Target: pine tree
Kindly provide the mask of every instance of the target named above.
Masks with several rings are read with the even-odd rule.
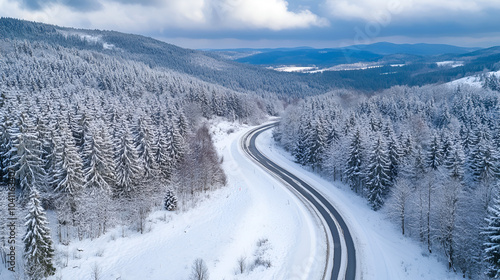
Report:
[[[444,163],[445,167],[449,170],[450,177],[453,179],[460,181],[463,179],[464,173],[465,155],[461,144],[460,143],[456,143],[450,147],[449,154]]]
[[[61,147],[57,147],[58,153],[56,157],[58,162],[54,165],[57,170],[54,171],[53,179],[54,189],[57,192],[67,194],[73,196],[82,190],[84,184],[83,165],[81,158],[76,147],[72,133],[67,124],[61,122],[60,128],[60,132],[62,136],[59,141],[61,141]]]
[[[173,211],[177,209],[177,198],[174,192],[170,189],[168,189],[165,197],[164,202],[165,209],[169,211]]]
[[[407,157],[413,154],[414,152],[414,146],[413,140],[411,134],[407,134],[406,137],[402,138],[401,142],[402,144],[402,157]]]
[[[430,144],[427,152],[427,156],[426,160],[427,166],[436,171],[439,166],[440,166],[442,162],[442,158],[440,144],[439,139],[437,135],[434,135]]]
[[[399,168],[402,155],[401,148],[400,150],[399,144],[392,133],[391,132],[388,139],[388,143],[387,147],[389,160],[389,173],[388,173],[390,180],[391,184],[393,184],[396,180],[399,174]]]
[[[298,139],[296,143],[292,152],[295,158],[296,162],[302,165],[308,164],[311,153],[312,124],[309,121],[306,125],[302,125],[299,131]]]
[[[139,118],[135,130],[136,131],[135,136],[134,142],[136,143],[136,147],[138,159],[141,163],[143,167],[144,175],[147,178],[153,176],[158,167],[157,166],[154,157],[154,138],[155,140],[154,130],[152,126],[152,120],[146,116],[142,118]]]
[[[307,161],[310,164],[314,167],[318,167],[322,165],[322,158],[327,144],[326,141],[326,135],[325,126],[323,122],[323,118],[321,117],[314,122],[312,129],[312,133],[310,141],[311,141],[310,146],[310,153],[309,157]]]
[[[347,163],[347,167],[345,173],[347,180],[352,189],[358,192],[360,187],[363,174],[362,175],[363,165],[362,157],[363,149],[361,143],[361,136],[358,128],[355,133],[352,135],[348,158]]]
[[[19,180],[19,184],[22,192],[23,197],[27,197],[34,186],[44,186],[46,183],[45,170],[43,169],[44,165],[41,156],[42,153],[41,148],[41,144],[37,137],[34,125],[26,114],[22,114],[20,118],[19,132],[17,136],[17,142],[15,148],[17,152],[12,161],[16,164],[12,166],[15,170],[15,177]]]
[[[25,246],[24,251],[24,255],[26,263],[26,271],[31,279],[41,279],[55,274],[55,269],[52,262],[53,261],[54,251],[45,212],[41,205],[40,196],[37,190],[33,186],[29,195],[28,212],[25,223],[26,229],[26,233],[23,239]]]
[[[390,163],[381,136],[376,141],[372,148],[371,155],[369,160],[368,171],[366,175],[366,187],[368,194],[368,200],[373,209],[376,210],[380,209],[384,203],[385,197],[389,191],[390,180],[389,175],[389,167]]]
[[[119,138],[116,144],[115,165],[117,190],[119,195],[123,194],[128,195],[133,191],[133,187],[142,171],[142,167],[139,163],[136,149],[133,144],[132,136],[127,124],[123,123]]]
[[[1,175],[0,180],[8,181],[9,169],[15,164],[12,160],[17,153],[16,147],[17,137],[19,133],[19,129],[14,123],[9,116],[3,116],[2,120],[0,123],[0,157]]]
[[[168,127],[166,134],[167,139],[166,140],[167,145],[168,143],[167,150],[167,151],[169,159],[171,159],[174,168],[176,164],[181,161],[184,155],[185,151],[185,142],[180,132],[175,126],[172,125]]]
[[[86,137],[84,151],[85,160],[84,167],[84,174],[86,182],[85,184],[85,188],[89,189],[98,188],[110,194],[112,185],[115,179],[115,167],[113,159],[113,151],[109,135],[104,126],[99,127],[93,127]]]
[[[479,143],[475,146],[477,147],[474,151],[471,165],[473,178],[476,182],[485,181],[489,182],[494,179],[499,177],[499,172],[498,168],[499,160],[496,152],[489,141],[481,139]]]
[[[170,157],[169,151],[171,143],[167,142],[167,141],[172,139],[166,137],[166,132],[160,128],[156,134],[155,151],[154,155],[155,161],[159,169],[159,172],[162,178],[166,180],[170,179],[173,169],[173,161]]]
[[[485,248],[484,250],[485,256],[484,260],[489,264],[487,271],[487,275],[492,278],[500,278],[500,198],[498,192],[498,185],[496,189],[496,194],[492,204],[488,209],[489,216],[486,220],[488,224],[482,233],[486,236],[487,240],[484,244]]]

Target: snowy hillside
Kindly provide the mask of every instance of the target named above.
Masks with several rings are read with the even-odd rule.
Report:
[[[460,85],[468,85],[472,87],[479,88],[483,87],[484,83],[484,77],[495,77],[498,79],[500,76],[500,71],[494,71],[485,73],[478,75],[470,76],[458,79],[447,83],[447,85],[454,88]]]

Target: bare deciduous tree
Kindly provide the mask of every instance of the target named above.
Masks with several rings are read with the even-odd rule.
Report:
[[[199,258],[194,261],[192,268],[192,274],[191,272],[190,280],[208,280],[209,278],[209,274],[208,269],[203,259]]]
[[[402,235],[405,235],[405,226],[407,222],[408,203],[411,199],[413,191],[413,188],[408,180],[403,180],[397,181],[392,190],[392,194],[391,198],[388,203],[389,209],[390,207],[391,212],[397,219],[400,224]]]

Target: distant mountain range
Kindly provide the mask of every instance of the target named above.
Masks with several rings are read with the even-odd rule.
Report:
[[[488,71],[500,71],[500,47],[482,49],[457,47],[448,45],[379,43],[327,49],[315,49],[308,47],[269,49],[234,49],[202,51],[186,49],[144,36],[108,31],[77,29],[7,18],[0,18],[0,48],[9,48],[14,44],[43,42],[55,46],[96,52],[126,60],[141,62],[152,68],[165,68],[213,84],[240,92],[264,96],[276,96],[284,98],[293,98],[319,94],[338,88],[351,88],[369,92],[383,89],[398,85],[419,86],[435,83],[444,83],[460,78]],[[305,69],[305,65],[309,71],[296,71],[300,73],[284,73],[282,69]]]
[[[396,44],[385,42],[363,45],[356,45],[340,48],[332,48],[316,49],[308,47],[270,49],[237,49],[211,50],[211,52],[217,53],[226,58],[233,59],[239,62],[256,65],[264,65],[273,66],[284,65],[307,66],[332,66],[342,64],[348,64],[362,62],[372,62],[403,63],[421,61],[429,61],[429,59],[436,59],[440,56],[453,56],[464,55],[472,52],[482,50],[479,48],[469,48],[440,44]]]
[[[10,18],[0,18],[0,48],[3,40],[12,40],[34,42],[43,42],[64,47],[95,51],[129,60],[139,61],[151,67],[161,67],[185,74],[207,82],[220,85],[241,92],[253,92],[277,94],[279,96],[288,96],[308,94],[318,94],[329,90],[329,85],[288,73],[281,73],[255,66],[224,59],[214,53],[188,49],[183,48],[144,36],[111,31],[91,30],[64,27]]]

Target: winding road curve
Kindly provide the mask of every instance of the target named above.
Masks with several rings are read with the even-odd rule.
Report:
[[[258,136],[263,132],[274,127],[278,123],[272,123],[255,128],[242,137],[242,147],[246,154],[259,164],[266,170],[273,175],[278,177],[292,187],[310,203],[323,218],[326,223],[326,227],[330,232],[333,239],[333,266],[326,266],[325,270],[332,270],[330,271],[325,271],[323,279],[345,279],[352,280],[356,279],[356,252],[352,237],[346,224],[342,217],[329,201],[311,186],[290,172],[275,163],[261,153],[256,147],[255,143]],[[345,267],[345,271],[341,271],[342,263],[342,255],[346,256],[347,259]],[[340,245],[345,243],[345,249]],[[328,248],[327,255],[331,255]]]

